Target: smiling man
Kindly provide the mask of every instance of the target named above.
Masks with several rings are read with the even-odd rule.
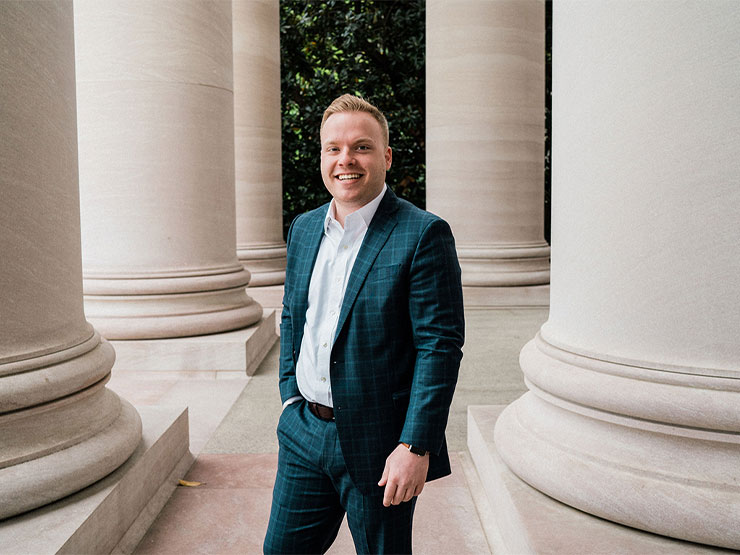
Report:
[[[443,220],[396,197],[384,180],[393,160],[386,119],[377,108],[357,96],[342,95],[325,110],[321,126],[321,175],[333,201],[294,220],[288,235],[288,261],[282,312],[279,386],[284,408],[278,424],[279,458],[270,519],[264,545],[264,553],[324,553],[334,541],[345,512],[357,553],[410,553],[413,509],[425,482],[451,473],[444,434],[462,355],[464,327],[460,271],[450,227]]]

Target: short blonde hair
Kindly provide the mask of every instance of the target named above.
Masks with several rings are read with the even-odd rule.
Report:
[[[384,115],[378,108],[361,97],[349,94],[344,94],[335,99],[324,112],[320,128],[322,129],[327,119],[332,115],[336,113],[349,112],[365,112],[369,114],[380,124],[386,147],[389,145],[389,132],[387,120]]]

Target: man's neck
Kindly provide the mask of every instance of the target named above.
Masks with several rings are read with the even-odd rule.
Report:
[[[345,225],[345,219],[351,214],[361,209],[374,202],[379,203],[379,197],[383,196],[387,189],[385,183],[379,194],[373,199],[361,206],[343,204],[339,203],[334,198],[332,201],[329,208],[329,213],[339,224],[343,229]]]

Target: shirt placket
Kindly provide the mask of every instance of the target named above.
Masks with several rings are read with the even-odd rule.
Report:
[[[333,334],[336,328],[341,302],[349,250],[346,242],[348,235],[333,228],[330,232],[333,240],[331,262],[329,266],[329,275],[330,287],[324,316],[321,320],[321,331],[317,356],[317,364],[319,385],[318,390],[327,396],[322,400],[322,404],[331,404],[330,379],[329,373],[331,348],[333,343]]]

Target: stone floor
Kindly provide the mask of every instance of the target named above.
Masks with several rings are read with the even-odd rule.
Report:
[[[281,406],[277,386],[278,347],[276,343],[252,377],[225,379],[208,378],[201,372],[192,377],[176,376],[142,378],[140,374],[115,373],[109,386],[136,405],[168,405],[189,407],[191,450],[197,459],[184,479],[203,483],[196,487],[178,487],[137,548],[139,554],[169,553],[194,554],[259,554],[269,514],[272,486],[275,476],[277,445],[275,429]],[[467,336],[462,365],[447,432],[452,459],[453,475],[429,484],[418,500],[414,534],[415,552],[422,554],[490,554],[487,522],[489,509],[481,493],[480,483],[467,451],[467,406],[475,404],[508,404],[526,391],[518,363],[518,354],[524,343],[533,337],[547,317],[547,309],[512,308],[492,310],[471,310],[466,314]],[[335,555],[354,552],[350,535],[345,523],[330,553]]]

